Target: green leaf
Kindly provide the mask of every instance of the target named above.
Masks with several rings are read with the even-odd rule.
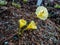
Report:
[[[0,1],[0,6],[8,5],[7,4],[7,2],[5,1]]]
[[[12,6],[13,6],[19,9],[21,6],[21,5],[14,2],[12,2]]]
[[[58,8],[60,8],[60,5],[58,4],[57,4],[53,7]]]
[[[25,3],[29,0],[23,0],[24,4]]]

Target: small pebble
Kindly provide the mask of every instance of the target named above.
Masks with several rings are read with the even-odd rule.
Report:
[[[8,41],[6,41],[5,40],[4,45],[8,45]]]

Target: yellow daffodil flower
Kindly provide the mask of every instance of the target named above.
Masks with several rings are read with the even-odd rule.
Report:
[[[19,28],[21,28],[27,24],[26,20],[22,19],[20,19],[19,22]]]
[[[31,21],[29,25],[28,25],[26,29],[28,30],[31,29],[37,29],[37,27],[34,21]]]
[[[35,12],[38,18],[40,18],[42,20],[46,20],[48,17],[48,10],[43,6],[39,6],[36,10],[36,12]]]

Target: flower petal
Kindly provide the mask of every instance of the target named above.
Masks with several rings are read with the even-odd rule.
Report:
[[[39,6],[36,10],[36,12],[35,12],[38,18],[40,18],[42,20],[46,20],[48,17],[48,13],[47,9],[43,6]]]
[[[31,29],[37,29],[37,27],[34,21],[31,21],[29,25],[28,25],[26,29],[28,30]]]
[[[21,28],[27,24],[26,20],[22,19],[20,19],[19,22],[19,28]]]

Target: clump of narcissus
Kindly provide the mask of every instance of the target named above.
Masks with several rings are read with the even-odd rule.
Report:
[[[19,27],[20,29],[26,25],[28,26],[26,28],[26,30],[33,29],[37,29],[36,23],[33,21],[32,21],[27,25],[27,22],[26,20],[22,19],[20,19],[19,22]],[[24,28],[24,30],[25,30],[25,29]]]
[[[34,29],[32,30],[37,29],[36,23],[33,21],[32,20],[26,28],[27,29],[25,30]]]
[[[22,19],[20,19],[19,22],[19,28],[21,28],[27,24],[26,20]]]
[[[27,25],[27,21],[23,19],[20,19],[19,22],[19,29],[18,34],[20,35],[26,30],[33,30],[37,29],[36,23],[33,21],[32,21],[28,24]],[[26,28],[22,29],[24,26],[28,26]]]
[[[46,20],[48,17],[48,12],[47,8],[46,8],[43,6],[39,6],[36,10],[35,14],[38,16],[36,17],[42,20]]]

